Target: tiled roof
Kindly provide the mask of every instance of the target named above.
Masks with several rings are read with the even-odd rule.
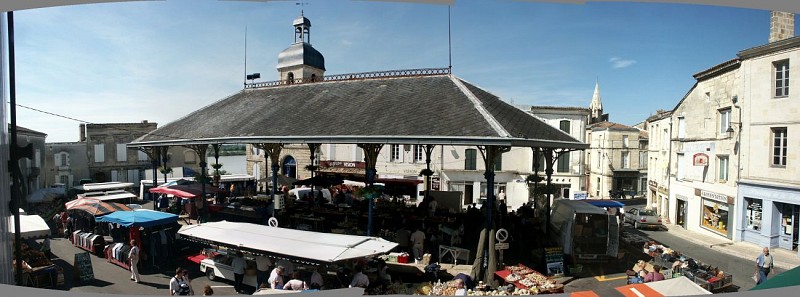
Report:
[[[494,145],[535,146],[565,148],[585,148],[585,144],[514,107],[485,91],[450,75],[428,75],[411,77],[332,81],[261,88],[246,89],[193,112],[134,141],[133,146],[203,143],[371,143]]]
[[[45,136],[48,134],[41,132],[37,131],[23,127],[19,126],[17,126],[17,132],[19,133],[23,133],[29,135],[36,135]],[[10,124],[9,126],[9,132],[10,130]]]
[[[595,130],[623,130],[640,131],[639,129],[625,125],[617,123],[606,121],[602,122],[601,122],[590,125],[590,129]]]

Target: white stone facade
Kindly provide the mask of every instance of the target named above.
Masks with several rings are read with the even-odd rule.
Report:
[[[671,143],[670,139],[671,127],[671,111],[662,111],[647,119],[646,129],[649,135],[649,140],[647,162],[647,171],[648,187],[646,193],[647,205],[656,205],[657,212],[664,218],[670,218],[671,210],[669,206],[669,175],[670,153]]]

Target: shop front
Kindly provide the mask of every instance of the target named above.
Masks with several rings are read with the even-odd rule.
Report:
[[[763,246],[788,250],[798,251],[798,237],[800,233],[798,221],[800,217],[800,189],[762,184],[744,180],[740,185],[740,198],[741,203],[736,205],[742,214],[739,218],[741,227],[737,231],[736,240],[749,242]]]
[[[701,228],[708,230],[715,234],[728,238],[732,238],[732,232],[733,218],[732,214],[734,202],[734,197],[723,194],[700,189],[695,189],[695,194],[701,198],[701,217],[700,224]]]

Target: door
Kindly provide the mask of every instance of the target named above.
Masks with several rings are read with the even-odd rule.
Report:
[[[676,215],[676,223],[684,228],[686,228],[686,202],[682,200],[678,200],[677,203],[677,207],[678,209]]]
[[[466,205],[474,203],[473,198],[473,185],[471,184],[466,184],[464,188],[464,204]]]

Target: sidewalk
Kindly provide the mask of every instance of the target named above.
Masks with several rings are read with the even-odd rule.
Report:
[[[684,240],[713,249],[738,258],[755,261],[755,258],[762,253],[763,248],[755,244],[747,242],[736,242],[726,239],[712,236],[693,231],[687,230],[679,226],[671,224],[665,224],[669,229],[667,232]],[[770,248],[770,253],[775,256],[775,267],[787,270],[800,266],[800,256],[794,251],[776,248]]]

